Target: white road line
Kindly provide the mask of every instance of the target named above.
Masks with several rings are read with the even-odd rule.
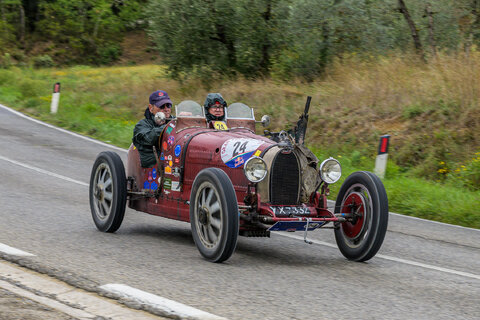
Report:
[[[376,257],[392,261],[420,267],[424,268],[438,271],[452,274],[475,279],[480,280],[480,275],[473,274],[446,268],[435,266],[422,263],[404,259],[399,258],[380,254],[377,254]]]
[[[11,255],[20,256],[35,256],[35,255],[18,249],[11,247],[2,243],[0,243],[0,251],[7,254]]]
[[[183,319],[183,318],[203,320],[225,320],[225,318],[220,317],[194,308],[156,295],[122,284],[107,284],[99,287],[101,289],[124,298],[129,298],[148,305],[162,312],[167,316],[174,316]]]
[[[426,222],[446,226],[453,227],[466,230],[480,232],[480,229],[471,228],[452,224],[436,221],[421,218],[392,212],[389,212],[389,215],[396,216],[403,218],[409,219]],[[335,201],[333,200],[327,200],[329,208],[330,207],[334,207],[335,205]]]
[[[472,231],[480,232],[480,229],[471,228],[457,225],[451,224],[446,223],[437,221],[429,220],[417,217],[400,214],[391,212],[388,213],[391,215],[398,216],[403,218],[407,218],[409,219],[422,221],[431,223],[436,224],[463,229],[467,230]]]
[[[378,254],[374,257],[401,263],[433,270],[442,272],[461,276],[475,279],[480,280],[480,275],[455,270],[436,266],[418,262],[386,255]],[[303,241],[304,240],[303,236],[298,236],[286,233],[275,233],[275,234],[286,237]],[[339,248],[335,245],[327,242],[309,239],[313,243],[333,248]]]
[[[19,166],[33,170],[37,172],[41,173],[61,179],[67,181],[75,183],[84,186],[89,186],[89,184],[61,175],[52,172],[36,167],[7,158],[2,156],[0,156],[0,160],[3,160]]]
[[[91,142],[114,149],[118,151],[127,152],[128,150],[109,144],[105,143],[101,141],[72,132],[52,125],[30,117],[23,114],[4,105],[0,104],[0,108],[2,108],[21,117],[39,124],[43,125],[47,127],[82,139]],[[419,220],[437,224],[470,230],[474,230],[475,231],[480,232],[480,229],[475,229],[441,222],[429,220],[391,212],[389,212],[390,215],[394,215],[399,216],[406,218]],[[334,206],[335,201],[331,200],[328,200],[329,203],[332,202]]]
[[[78,134],[52,125],[33,118],[25,115],[19,112],[1,104],[0,103],[0,108],[1,108],[10,112],[18,116],[49,128],[54,129],[67,134],[80,138],[87,141],[93,142],[97,144],[105,146],[116,150],[119,151],[127,152],[127,150],[113,145],[96,140],[95,139]]]
[[[389,256],[377,254],[376,257],[382,258],[388,260],[402,263],[425,268],[429,269],[462,276],[480,280],[480,276],[473,274],[454,270],[435,266]],[[91,138],[86,137],[51,125],[24,115],[21,113],[0,104],[1,107],[19,116],[51,128],[89,141],[101,145],[107,146],[123,152],[127,152],[127,150],[122,148],[116,147]],[[421,220],[427,222],[476,231],[480,233],[480,229],[470,228],[434,221],[398,214],[390,212],[389,214],[411,219]],[[88,184],[81,182],[40,169],[37,170],[37,171],[56,176],[65,180],[88,186]],[[289,234],[279,233],[279,235],[303,241],[303,237]],[[314,243],[334,248],[338,246],[325,242],[312,240]],[[31,167],[23,164],[15,163],[34,170],[36,170]],[[11,162],[13,161],[0,156],[0,158]]]

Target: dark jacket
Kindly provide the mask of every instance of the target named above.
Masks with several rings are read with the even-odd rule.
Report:
[[[145,114],[145,118],[139,121],[135,127],[133,132],[133,136],[132,141],[135,146],[138,150],[140,155],[141,165],[143,167],[152,167],[156,164],[156,160],[155,156],[153,152],[153,146],[155,145],[157,149],[157,152],[160,152],[160,147],[158,144],[158,139],[169,120],[165,124],[157,125],[154,120],[154,116],[147,107]]]

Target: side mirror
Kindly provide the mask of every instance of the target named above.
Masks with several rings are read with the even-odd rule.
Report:
[[[263,115],[261,119],[261,122],[264,127],[268,127],[270,123],[270,117],[267,115]]]
[[[157,112],[154,117],[155,122],[159,125],[163,124],[165,121],[166,117],[164,113],[162,112]]]

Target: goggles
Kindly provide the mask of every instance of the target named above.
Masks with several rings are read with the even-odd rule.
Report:
[[[216,109],[223,108],[225,107],[222,102],[223,101],[217,100],[219,99],[215,99],[213,103],[214,104],[210,104],[209,107],[210,108]]]

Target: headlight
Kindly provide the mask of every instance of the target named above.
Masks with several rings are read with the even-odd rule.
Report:
[[[336,182],[340,179],[341,175],[341,167],[339,162],[335,159],[330,157],[330,158],[322,162],[320,166],[320,171],[319,169],[320,176],[323,181],[328,184],[332,184]]]
[[[244,165],[244,173],[246,177],[250,182],[257,183],[263,180],[265,177],[267,173],[267,166],[265,162],[262,158],[256,157],[252,157],[248,159]]]

